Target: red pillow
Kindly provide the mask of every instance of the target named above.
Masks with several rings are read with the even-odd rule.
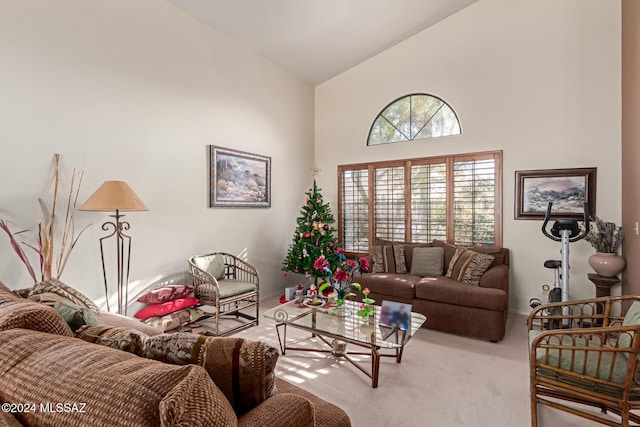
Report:
[[[177,311],[195,306],[198,302],[198,299],[193,297],[186,298],[182,298],[157,304],[151,304],[142,309],[133,317],[143,320],[156,316],[163,316]]]
[[[181,298],[185,298],[195,291],[195,287],[190,285],[167,285],[149,291],[138,298],[137,301],[147,304],[155,304],[170,301]]]

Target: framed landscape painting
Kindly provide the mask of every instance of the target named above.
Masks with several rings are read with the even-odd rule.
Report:
[[[270,207],[271,203],[271,157],[210,145],[209,150],[209,182],[210,192],[209,207],[244,207],[257,208]]]
[[[590,217],[595,215],[596,191],[596,168],[576,168],[572,169],[560,169],[516,171],[516,196],[515,219],[543,219],[549,202],[553,202],[551,214],[551,218],[571,218],[579,220],[583,218],[584,210],[583,202],[588,202]]]

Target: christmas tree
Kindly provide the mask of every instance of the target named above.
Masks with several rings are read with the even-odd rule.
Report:
[[[330,267],[333,271],[341,261],[333,254],[338,247],[334,237],[335,229],[332,225],[335,221],[328,203],[324,203],[320,191],[314,178],[313,188],[306,192],[307,199],[305,204],[300,211],[300,215],[297,219],[297,226],[286,257],[283,262],[282,271],[304,274],[308,277],[313,277],[313,283],[317,285],[322,272],[314,270],[314,261],[323,254],[330,263]]]

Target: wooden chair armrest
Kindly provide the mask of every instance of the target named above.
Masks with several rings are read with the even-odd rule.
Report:
[[[640,296],[630,295],[624,295],[622,296],[609,296],[564,302],[559,302],[543,304],[533,309],[528,318],[528,330],[543,329],[545,322],[551,321],[559,324],[565,319],[570,321],[572,326],[587,327],[595,325],[608,326],[614,326],[622,323],[623,318],[623,314],[625,307],[635,301],[640,301]]]

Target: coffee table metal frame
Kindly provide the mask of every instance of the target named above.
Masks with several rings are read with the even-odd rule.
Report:
[[[401,363],[404,346],[427,319],[424,315],[417,313],[411,313],[411,330],[407,331],[378,325],[377,321],[380,314],[380,307],[375,305],[375,315],[370,324],[355,314],[358,308],[358,304],[350,301],[345,301],[345,306],[352,313],[344,318],[331,314],[332,308],[326,306],[315,308],[305,306],[292,301],[264,312],[264,316],[275,320],[277,334],[282,355],[286,355],[286,350],[328,353],[335,357],[343,358],[371,379],[372,388],[378,388],[380,361],[380,357],[396,357],[396,363]],[[311,332],[312,336],[320,339],[329,348],[325,349],[296,347],[287,345],[287,326]],[[371,366],[368,370],[360,363],[352,358],[351,355],[360,355],[371,356]],[[365,352],[359,352],[347,351],[347,344],[369,349]],[[381,353],[381,349],[392,350],[392,354]],[[337,328],[331,329],[328,324]],[[345,330],[341,334],[340,329]]]

